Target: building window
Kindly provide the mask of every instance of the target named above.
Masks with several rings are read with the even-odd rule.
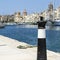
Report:
[[[60,19],[60,15],[59,13],[59,17]]]

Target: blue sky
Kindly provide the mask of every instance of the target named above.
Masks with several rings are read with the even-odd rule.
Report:
[[[1,15],[6,14],[13,14],[15,12],[20,11],[21,12],[25,9],[26,9],[28,13],[39,12],[46,10],[48,8],[48,4],[52,1],[53,2],[55,2],[55,4],[54,8],[58,7],[59,5],[60,7],[60,0],[0,0],[0,15],[3,14]]]

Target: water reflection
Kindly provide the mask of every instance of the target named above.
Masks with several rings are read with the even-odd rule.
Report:
[[[47,46],[47,49],[55,52],[59,52],[60,54],[60,26],[46,26],[46,39],[47,37],[46,41],[47,45],[46,43]]]

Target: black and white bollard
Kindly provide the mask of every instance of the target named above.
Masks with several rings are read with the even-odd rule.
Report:
[[[41,21],[43,22],[38,22],[38,49],[37,56],[37,60],[47,60],[46,53],[46,40],[45,27],[46,21]]]

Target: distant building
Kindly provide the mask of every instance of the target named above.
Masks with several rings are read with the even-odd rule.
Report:
[[[53,8],[53,4],[51,2],[48,6],[48,9],[40,13],[40,16],[41,14],[44,18],[44,20],[60,20],[60,7],[59,7],[55,9]]]
[[[24,17],[24,22],[26,23],[30,23],[28,22],[32,23],[35,23],[39,21],[39,14],[38,13],[35,13],[28,15]]]
[[[60,19],[60,7],[59,7],[54,11],[56,11],[55,14],[56,19]]]
[[[2,16],[0,14],[0,21],[1,23],[1,18]]]
[[[23,12],[23,15],[22,15],[18,12],[14,14],[14,22],[19,23],[35,23],[39,21],[39,14],[37,13],[35,13],[27,15],[27,13],[25,9]]]
[[[7,16],[8,15],[3,15],[2,17],[1,15],[1,20],[0,21],[3,22],[7,22],[8,21]]]
[[[47,15],[49,16],[49,20],[53,20],[53,10],[54,12],[53,8],[53,4],[51,2],[48,6],[48,13],[47,11],[48,14]]]
[[[53,4],[51,2],[48,6],[48,11],[53,11]]]
[[[14,22],[14,15],[8,15],[8,16],[7,19],[8,17],[8,22]]]
[[[22,14],[23,16],[27,16],[27,12],[25,8]]]
[[[23,23],[36,23],[42,19],[43,16],[43,20],[46,20],[44,21],[49,20],[60,20],[60,7],[59,7],[55,9],[53,8],[53,4],[51,3],[49,4],[47,9],[40,13],[36,13],[28,14],[27,13],[26,9],[23,11],[22,16],[20,12],[17,12],[12,15],[4,15],[0,16],[0,22],[10,22]]]
[[[14,14],[14,22],[19,23],[21,23],[23,19],[23,17],[22,17],[20,12],[18,12]]]

